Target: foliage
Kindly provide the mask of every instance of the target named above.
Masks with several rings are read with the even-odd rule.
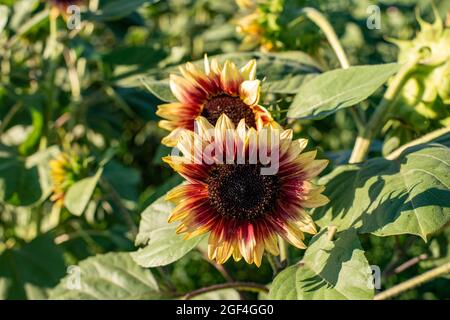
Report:
[[[192,296],[196,299],[373,299],[378,293],[432,269],[450,263],[450,211],[449,34],[448,1],[439,1],[435,7],[427,0],[367,1],[250,1],[250,6],[215,0],[142,0],[84,1],[79,29],[68,29],[71,18],[61,11],[57,17],[50,1],[28,0],[0,0],[0,299],[177,299],[197,289],[225,283],[257,283],[257,288],[243,285]],[[280,258],[266,255],[260,268],[231,260],[221,267],[209,259],[207,235],[184,240],[176,231],[178,224],[166,222],[174,206],[164,195],[183,181],[160,159],[172,151],[160,143],[166,132],[158,127],[157,105],[177,100],[169,86],[169,74],[179,74],[178,67],[189,61],[202,67],[204,53],[222,63],[229,59],[241,67],[252,58],[257,62],[257,79],[262,80],[260,104],[266,107],[281,126],[292,129],[296,138],[308,138],[312,147],[330,161],[326,174],[318,180],[331,202],[311,211],[320,232],[305,239],[306,251],[289,246]],[[446,299],[450,298],[448,273],[398,295],[397,299]],[[351,65],[347,68],[329,42],[329,34],[304,15],[305,6],[322,11],[335,30]],[[368,6],[375,3],[381,10],[381,29],[367,28]],[[373,288],[372,265],[380,267],[381,288]],[[253,14],[250,26],[258,29],[257,37],[249,32],[246,17]],[[55,173],[60,177],[62,194],[55,193]],[[53,161],[63,154],[68,156],[56,168]],[[418,22],[413,9],[420,10]]]

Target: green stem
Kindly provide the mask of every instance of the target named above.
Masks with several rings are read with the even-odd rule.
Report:
[[[21,109],[23,105],[21,102],[17,102],[17,103],[13,105],[13,106],[8,112],[3,119],[0,124],[0,137],[1,137],[10,122],[16,113]]]
[[[105,84],[104,89],[106,95],[114,101],[118,107],[122,109],[130,118],[138,120],[140,119],[133,110],[122,97],[118,94],[116,92],[111,86]]]
[[[71,49],[64,49],[63,54],[66,63],[68,76],[69,76],[69,82],[71,87],[71,91],[72,97],[75,102],[79,102],[81,95],[81,89],[80,80],[78,76],[77,65],[77,59],[75,51]]]
[[[450,127],[446,127],[431,132],[402,146],[395,150],[387,156],[386,155],[386,159],[391,160],[393,160],[400,156],[405,150],[411,147],[421,144],[427,143],[445,134],[450,132]]]
[[[307,7],[302,10],[302,13],[308,17],[312,21],[321,29],[334,52],[343,70],[351,67],[348,59],[336,33],[331,25],[324,15],[319,11],[313,8]],[[362,132],[362,131],[365,126],[361,112],[359,109],[354,106],[350,108],[350,113],[356,125],[358,132]]]
[[[329,241],[333,241],[337,231],[337,227],[335,226],[328,226],[328,231],[327,238]]]
[[[272,269],[274,278],[278,273],[279,273],[282,268],[282,267],[279,260],[276,257],[269,253],[266,253],[265,255]]]
[[[115,189],[104,179],[100,179],[100,185],[104,190],[106,194],[109,194],[111,200],[117,207],[119,211],[122,215],[130,230],[133,236],[133,238],[137,235],[138,231],[138,229],[134,221],[130,212],[125,208],[120,197],[117,193]]]
[[[245,282],[230,282],[232,283],[227,283],[209,286],[210,287],[205,287],[188,293],[179,298],[183,300],[188,300],[202,294],[216,291],[224,289],[234,289],[240,291],[247,291],[261,293],[268,293],[269,291],[267,287],[263,285],[257,283]]]
[[[450,262],[449,262],[441,266],[433,269],[413,278],[395,286],[380,293],[375,296],[373,300],[384,300],[392,298],[397,296],[406,291],[430,281],[436,278],[450,273]]]
[[[49,16],[49,10],[47,9],[45,10],[40,12],[34,16],[19,28],[17,32],[14,36],[10,38],[6,45],[7,50],[8,49],[15,45],[19,38],[24,35],[29,31],[36,25],[45,19]]]
[[[332,48],[336,55],[342,68],[345,69],[349,68],[350,65],[347,57],[332,26],[331,25],[322,13],[317,10],[313,8],[307,7],[302,10],[303,15],[304,14],[320,28],[325,35]]]
[[[357,138],[350,158],[349,163],[358,163],[364,161],[369,151],[371,143],[389,113],[390,112],[399,93],[415,68],[419,59],[417,58],[408,62],[402,66],[398,73],[394,76],[383,97],[369,121],[363,132]]]
[[[54,14],[50,14],[49,18],[50,26],[50,33],[48,41],[47,46],[44,53],[44,57],[48,63],[48,69],[46,77],[46,84],[47,102],[44,107],[44,125],[40,143],[40,151],[46,148],[48,144],[50,123],[52,118],[53,109],[55,105],[56,98],[56,91],[54,87],[55,76],[57,65],[58,56],[56,51],[57,47],[57,31],[57,18]]]
[[[289,249],[288,245],[286,241],[280,237],[278,237],[279,248],[280,252],[280,262],[281,262],[283,266],[285,266],[289,265],[289,260],[288,249]]]

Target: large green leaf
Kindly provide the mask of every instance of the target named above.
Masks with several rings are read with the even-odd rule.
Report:
[[[73,214],[77,216],[81,216],[90,200],[94,191],[103,172],[103,168],[100,168],[95,175],[91,177],[85,178],[73,184],[69,189],[64,199],[64,204],[67,209]]]
[[[63,258],[62,251],[53,243],[53,239],[48,236],[41,236],[19,249],[9,249],[3,252],[0,256],[0,300],[5,299],[45,299],[47,296],[47,291],[55,286],[65,273],[65,266]]]
[[[39,175],[38,168],[35,166],[28,167],[26,160],[8,151],[0,151],[0,202],[7,202],[13,205],[19,206],[27,206],[36,202],[41,198],[42,192],[39,182]]]
[[[111,160],[105,167],[103,177],[119,195],[123,200],[130,201],[126,203],[134,207],[134,202],[137,202],[139,194],[138,189],[141,179],[139,171],[134,168],[125,166],[119,162],[115,160]]]
[[[357,66],[346,69],[339,69],[326,72],[305,83],[299,90],[290,106],[287,114],[288,118],[294,118],[311,119],[322,118],[341,109],[352,106],[364,100],[371,95],[389,79],[398,69],[400,65],[394,64],[377,65]]]
[[[321,179],[320,183],[326,184],[325,194],[332,200],[328,205],[314,210],[314,217],[320,226],[334,225],[343,230],[352,227],[358,228],[361,233],[372,233],[381,236],[404,234],[411,234],[420,235],[425,241],[429,234],[435,232],[448,222],[450,218],[450,162],[450,151],[448,147],[438,144],[429,144],[408,149],[395,160],[389,160],[382,158],[374,158],[361,165],[349,165],[339,167],[329,175]]]
[[[153,267],[167,265],[181,258],[198,245],[198,244],[204,237],[200,236],[187,240],[183,240],[183,235],[176,234],[177,223],[168,223],[167,220],[169,215],[174,208],[173,204],[165,200],[161,197],[148,207],[142,214],[139,232],[136,238],[136,244],[145,246],[132,254],[133,259],[140,265],[144,267]]]
[[[356,231],[351,229],[337,235],[337,240],[333,241],[328,240],[327,231],[323,230],[312,239],[310,245],[306,251],[303,259],[299,265],[291,266],[279,274],[272,283],[269,294],[270,299],[290,300],[297,299],[301,300],[324,299],[372,299],[374,294],[371,270],[360,244]]]
[[[264,79],[263,84],[263,92],[268,93],[274,93],[291,94],[296,93],[301,85],[316,76],[320,70],[316,63],[306,53],[291,51],[293,52],[275,53],[268,53],[252,52],[228,54],[224,54],[210,57],[210,59],[216,58],[221,64],[227,60],[231,60],[238,66],[242,66],[252,59],[257,59],[257,79]],[[178,73],[177,67],[172,67],[162,70],[156,70],[145,75],[139,77],[149,91],[160,99],[168,102],[175,101],[175,97],[171,93],[167,79],[170,73]],[[200,60],[193,63],[203,70],[203,60]]]
[[[148,3],[153,3],[157,0],[113,0],[111,1],[105,1],[103,5],[99,7],[99,12],[92,16],[93,17],[87,16],[97,20],[117,20],[127,16],[136,10],[141,6]]]
[[[143,77],[141,80],[143,84],[149,92],[162,101],[169,102],[173,102],[177,100],[175,96],[173,94],[170,88],[168,80],[154,80],[150,78]]]
[[[28,96],[23,99],[28,106],[28,110],[30,113],[32,121],[32,129],[25,140],[19,147],[20,154],[28,155],[31,150],[35,150],[39,141],[40,140],[44,124],[44,115],[43,110],[39,96]]]
[[[78,266],[72,267],[68,276],[61,280],[60,284],[50,292],[50,299],[79,300],[77,299],[104,300],[141,299],[158,299],[162,298],[162,294],[154,277],[150,270],[143,269],[135,263],[127,252],[109,253],[92,257],[80,262]]]
[[[8,7],[4,5],[0,5],[0,33],[3,32],[4,29],[8,21],[9,8]]]
[[[166,56],[165,51],[160,49],[156,49],[151,46],[126,46],[122,47],[113,48],[107,52],[102,55],[102,61],[108,63],[112,65],[154,65],[160,60]]]

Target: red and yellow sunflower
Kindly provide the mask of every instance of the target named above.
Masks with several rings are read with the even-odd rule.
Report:
[[[181,76],[173,74],[170,77],[170,89],[179,102],[158,105],[157,115],[165,119],[159,122],[160,127],[172,132],[163,139],[162,143],[168,146],[175,146],[178,138],[184,129],[193,130],[194,122],[198,116],[203,116],[214,125],[222,114],[226,114],[236,126],[241,119],[245,119],[247,125],[254,128],[259,128],[266,124],[276,125],[268,111],[263,107],[258,105],[260,94],[260,81],[256,79],[256,60],[251,60],[239,70],[233,62],[226,61],[222,67],[216,59],[212,59],[211,64],[205,55],[204,65],[205,71],[201,70],[191,63],[187,63],[184,67],[180,67]]]
[[[306,248],[304,241],[304,233],[316,234],[315,224],[306,209],[324,205],[330,200],[322,194],[324,187],[313,184],[310,180],[316,176],[327,166],[328,160],[315,160],[316,151],[302,152],[308,143],[306,139],[292,140],[292,130],[283,130],[266,125],[259,130],[247,127],[243,118],[236,127],[233,120],[226,115],[221,115],[214,127],[203,117],[198,118],[195,133],[186,129],[181,135],[177,147],[184,154],[180,156],[169,156],[162,159],[185,178],[186,182],[168,193],[167,199],[177,204],[168,221],[181,221],[177,233],[185,233],[186,239],[209,232],[208,254],[210,259],[214,259],[221,264],[225,262],[232,256],[237,261],[243,257],[247,263],[260,265],[265,250],[274,255],[279,255],[277,235],[299,248]],[[278,169],[270,174],[262,174],[261,169],[272,167],[273,163],[266,161],[259,155],[255,161],[249,161],[251,152],[258,155],[261,149],[270,151],[271,161],[277,161]],[[268,138],[277,130],[279,139]],[[220,160],[219,154],[226,155],[227,161]],[[216,150],[223,150],[219,152],[211,151],[211,146]],[[244,161],[237,160],[244,155]],[[271,156],[277,151],[277,157]]]

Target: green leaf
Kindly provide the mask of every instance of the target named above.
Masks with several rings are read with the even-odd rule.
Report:
[[[52,183],[50,175],[50,168],[49,164],[50,160],[56,157],[60,152],[59,148],[56,146],[52,146],[44,150],[39,151],[28,157],[25,162],[27,168],[31,168],[36,167],[37,169],[39,178],[38,179],[39,185],[40,183],[41,195],[40,200],[44,200],[51,194],[52,188]]]
[[[372,233],[379,236],[385,236],[403,234],[416,234],[426,240],[428,235],[438,230],[450,220],[450,187],[450,150],[445,146],[438,144],[430,144],[425,146],[418,146],[408,149],[395,160],[387,160],[383,158],[374,158],[361,165],[349,165],[339,167],[329,175],[321,179],[319,183],[326,184],[325,194],[331,199],[330,203],[326,206],[314,210],[314,217],[319,226],[335,225],[340,230],[344,230],[350,227],[359,228],[359,233]]]
[[[106,53],[102,55],[102,61],[114,65],[153,65],[162,59],[166,55],[164,51],[160,49],[156,49],[151,46],[140,46],[135,45],[131,46],[125,46],[112,49]]]
[[[135,263],[127,252],[120,252],[118,253],[110,253],[88,258],[70,269],[70,274],[61,281],[58,286],[50,292],[50,299],[65,300],[104,300],[143,299],[159,299],[163,296],[153,275],[150,270],[143,269]]]
[[[149,92],[162,101],[169,102],[173,102],[177,100],[176,98],[171,91],[168,80],[154,80],[142,77],[141,80],[142,83],[146,88]]]
[[[264,81],[262,84],[262,90],[263,92],[283,94],[294,94],[298,91],[301,86],[307,83],[317,76],[314,72],[309,74],[295,75],[278,80],[270,81]]]
[[[64,204],[67,209],[73,214],[77,216],[81,216],[90,200],[94,191],[103,172],[103,168],[100,168],[95,175],[91,177],[85,178],[73,184],[69,189],[64,199]]]
[[[177,223],[168,223],[167,218],[174,208],[173,204],[165,200],[161,197],[148,207],[142,214],[141,221],[138,234],[136,238],[136,245],[143,245],[145,246],[132,254],[133,259],[140,265],[144,267],[154,267],[167,265],[181,258],[197,246],[204,236],[200,236],[187,240],[183,240],[183,235],[176,234]]]
[[[250,59],[256,59],[257,63],[257,79],[264,79],[262,86],[265,93],[274,93],[289,94],[296,93],[301,84],[313,78],[320,71],[320,67],[306,53],[293,51],[292,52],[274,53],[267,53],[253,52],[226,54],[218,55],[209,57],[210,60],[216,58],[221,64],[227,60],[231,60],[239,67],[244,66]],[[178,67],[171,67],[163,70],[157,69],[145,75],[141,75],[139,79],[151,93],[163,101],[168,102],[177,101],[170,90],[168,79],[170,73],[178,73]],[[195,65],[203,70],[203,59],[193,62]]]
[[[138,188],[141,181],[140,173],[137,169],[130,167],[125,166],[117,161],[113,160],[106,164],[105,167],[103,177],[119,195],[122,199],[127,201],[131,204],[137,201],[139,195]]]
[[[31,115],[32,121],[32,130],[23,143],[19,146],[19,150],[21,154],[25,155],[29,154],[32,149],[36,146],[40,139],[43,128],[44,122],[44,114],[41,106],[31,106],[27,109],[29,109]],[[32,97],[27,97],[24,101],[31,101]],[[34,103],[39,103],[39,99],[37,102],[35,101]]]
[[[27,166],[25,160],[14,154],[0,151],[0,202],[7,202],[16,206],[28,206],[33,204],[41,198],[42,192],[39,182],[39,174],[37,166],[29,167]]]
[[[47,296],[47,291],[55,286],[65,273],[65,267],[62,252],[54,243],[51,237],[46,235],[37,238],[28,244],[19,249],[9,249],[4,251],[0,256],[0,299],[45,299]]]
[[[99,8],[99,12],[93,17],[94,19],[111,21],[109,20],[117,20],[127,16],[136,10],[141,6],[147,3],[153,3],[157,0],[111,0],[113,1],[108,1],[103,5]]]
[[[279,274],[272,283],[269,294],[269,299],[289,300],[296,299],[300,300],[325,299],[372,299],[374,294],[371,270],[360,244],[356,231],[351,229],[337,234],[337,240],[333,241],[328,240],[326,229],[314,236],[299,266],[291,266]]]
[[[9,8],[8,7],[4,5],[0,5],[0,33],[2,33],[8,21]]]
[[[357,66],[346,69],[339,69],[326,72],[316,77],[302,86],[298,91],[291,105],[287,114],[288,118],[316,119],[325,117],[341,109],[355,105],[369,97],[391,77],[399,68],[399,64],[384,64],[378,65]]]

